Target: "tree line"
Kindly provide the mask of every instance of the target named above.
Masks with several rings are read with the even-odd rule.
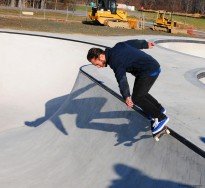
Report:
[[[82,0],[81,1],[77,0],[0,0],[0,6],[8,6],[12,7],[27,8],[46,9],[66,10],[67,8],[72,9],[73,9],[73,5],[74,7],[78,1],[80,5],[81,4],[84,4],[84,1]]]
[[[129,0],[127,1],[129,4],[133,4],[137,7],[142,7],[142,5],[145,9],[162,10],[166,10],[171,12],[175,12],[192,13],[196,13],[205,14],[205,0],[170,0],[166,1],[162,0],[138,0],[140,1],[134,0]]]

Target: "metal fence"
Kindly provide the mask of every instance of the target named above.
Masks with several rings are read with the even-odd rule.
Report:
[[[71,1],[67,3],[62,3],[55,0],[55,2],[51,1],[45,2],[47,1],[31,0],[26,0],[28,1],[23,0],[15,1],[15,3],[12,2],[12,0],[6,0],[2,1],[2,0],[0,2],[0,16],[5,16],[3,17],[10,16],[26,17],[31,18],[48,19],[67,20],[70,15],[73,15],[85,17],[87,16],[87,11],[91,8],[87,6],[82,4],[77,4],[73,1],[74,2]]]
[[[43,9],[45,8],[45,5],[48,9],[59,10],[64,10],[68,8],[69,10],[73,9],[78,5],[83,5],[79,3],[78,4],[76,0],[69,0],[62,2],[62,0],[55,0],[51,1],[43,0],[0,0],[0,6],[4,6],[13,8],[18,7],[28,8]]]

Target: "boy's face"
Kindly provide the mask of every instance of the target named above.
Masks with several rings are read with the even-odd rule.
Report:
[[[90,60],[92,61],[89,61],[95,66],[99,68],[102,68],[106,66],[106,62],[105,55],[104,54],[100,54],[98,58],[94,58]]]

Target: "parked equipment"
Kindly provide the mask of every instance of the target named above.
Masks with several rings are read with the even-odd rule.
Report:
[[[137,23],[137,19],[132,18],[128,18],[127,13],[126,11],[122,10],[118,10],[117,7],[116,0],[97,0],[96,2],[96,6],[94,7],[92,7],[92,11],[88,12],[88,15],[89,17],[92,21],[96,21],[103,25],[105,25],[111,27],[115,27],[131,29],[137,29],[138,27]]]
[[[165,31],[171,33],[173,32],[171,31],[177,27],[177,22],[172,20],[172,14],[170,12],[162,11],[158,11],[157,13],[157,17],[155,21],[153,26],[153,30],[160,30]]]

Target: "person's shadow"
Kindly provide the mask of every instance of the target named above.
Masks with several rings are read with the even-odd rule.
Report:
[[[59,117],[55,118],[52,118],[52,116],[56,114],[60,109],[64,103],[68,100],[72,100],[71,96],[72,97],[75,98],[76,97],[84,92],[88,90],[92,87],[94,87],[95,84],[91,84],[87,86],[72,93],[72,96],[70,94],[55,98],[46,102],[45,107],[45,115],[42,117],[40,117],[33,121],[25,121],[25,125],[26,125],[30,127],[37,127],[41,125],[46,121],[49,120],[55,125],[57,129],[63,133],[63,134],[68,135],[68,134],[61,121]]]
[[[63,96],[53,99],[49,101],[45,104],[45,115],[43,117],[39,117],[39,118],[33,121],[25,121],[25,125],[29,126],[30,127],[37,127],[41,125],[55,114],[64,102],[69,96],[70,95],[67,95]],[[59,123],[53,122],[56,126],[57,129],[63,133],[63,134],[68,135],[67,131],[66,130],[60,120],[61,119],[55,120]]]
[[[120,111],[107,111],[102,110],[107,101],[107,99],[103,97],[90,97],[90,95],[85,93],[96,85],[94,84],[90,84],[82,88],[72,92],[71,94],[56,98],[51,100],[46,103],[45,108],[45,116],[39,118],[34,121],[30,122],[26,121],[24,125],[35,127],[42,125],[43,122],[50,120],[55,126],[55,127],[65,135],[69,134],[64,126],[69,126],[63,124],[59,116],[65,114],[77,114],[76,121],[76,127],[83,129],[92,129],[101,131],[112,132],[116,133],[117,141],[116,146],[120,144],[124,143],[125,146],[132,146],[132,144],[143,138],[148,138],[152,135],[143,134],[137,138],[134,138],[141,132],[146,132],[149,130],[150,124],[147,120],[136,112],[132,110]],[[121,123],[120,118],[127,119],[127,123]],[[108,120],[112,120],[115,119],[116,123],[114,124]]]
[[[170,180],[161,180],[153,178],[150,177],[144,174],[139,170],[125,165],[123,164],[116,164],[114,167],[114,171],[116,172],[119,177],[118,179],[112,181],[110,186],[108,187],[111,188],[134,188],[138,187],[149,188],[170,188],[168,187],[175,188],[192,188],[196,186],[194,185],[188,185],[176,182],[174,182]]]

